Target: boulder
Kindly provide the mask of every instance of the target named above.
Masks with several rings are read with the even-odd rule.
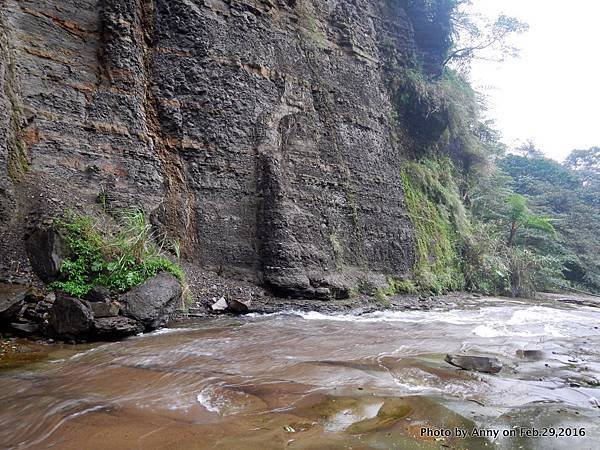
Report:
[[[38,323],[27,322],[25,323],[10,323],[10,327],[13,332],[19,335],[30,336],[34,334],[40,333],[42,329],[41,325]]]
[[[86,301],[75,298],[59,293],[56,297],[48,318],[49,324],[51,328],[57,336],[77,340],[86,339],[91,331],[93,324],[93,313],[89,305]]]
[[[68,253],[68,247],[64,238],[58,231],[49,226],[35,228],[25,239],[25,248],[32,268],[38,277],[44,282],[49,283],[57,280],[60,275],[60,268]]]
[[[503,366],[501,362],[497,358],[476,356],[460,355],[452,355],[448,354],[445,358],[446,362],[461,369],[494,374],[500,372]]]
[[[93,324],[95,337],[106,340],[113,340],[136,334],[143,331],[143,325],[137,321],[127,317],[120,316],[116,317],[107,317],[95,319]]]
[[[119,315],[120,307],[119,303],[105,302],[90,302],[89,304],[95,318],[101,318],[114,317]]]
[[[226,301],[227,309],[231,312],[237,314],[245,314],[249,312],[249,307],[252,301],[248,300],[230,298],[226,298],[225,301]]]
[[[97,302],[104,303],[111,301],[111,293],[109,289],[103,286],[96,286],[91,289],[89,293],[84,298],[91,303]]]
[[[25,286],[20,285],[6,284],[2,283],[0,286],[0,322],[10,322],[19,314],[25,302],[27,290]]]
[[[228,304],[224,296],[220,298],[211,305],[211,309],[216,312],[220,312],[225,311],[228,309]]]
[[[537,361],[540,360],[544,359],[545,356],[543,351],[539,350],[517,350],[516,354],[519,358]]]
[[[27,307],[23,312],[22,317],[25,320],[32,321],[39,324],[46,322],[55,300],[55,294],[51,292],[39,300],[34,303],[29,300]]]
[[[139,321],[144,325],[145,330],[149,331],[163,326],[167,323],[170,316],[181,304],[182,289],[178,279],[171,274],[165,272],[161,272],[135,288],[121,296],[120,300],[123,305],[123,311],[124,315]]]

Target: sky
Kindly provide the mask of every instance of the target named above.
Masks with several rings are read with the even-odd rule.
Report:
[[[471,70],[471,82],[488,97],[489,110],[488,116],[494,119],[504,141],[510,147],[530,139],[549,157],[562,161],[571,150],[600,146],[600,27],[598,23],[600,16],[600,0],[473,0],[473,9],[486,16],[495,17],[500,13],[516,17],[529,24],[529,31],[514,38],[511,42],[521,49],[520,57],[502,62],[475,61]]]

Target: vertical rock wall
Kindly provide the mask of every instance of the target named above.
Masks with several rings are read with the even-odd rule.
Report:
[[[18,135],[10,135],[10,115],[0,112],[0,165],[6,166],[7,140],[18,141],[29,161],[27,172],[16,185],[19,210],[24,218],[36,211],[60,211],[70,206],[84,211],[92,209],[99,195],[113,207],[142,207],[151,213],[154,223],[182,243],[187,257],[208,268],[263,282],[284,295],[327,296],[343,291],[373,273],[399,275],[407,272],[414,262],[414,235],[403,201],[399,173],[409,143],[402,143],[402,124],[397,123],[386,80],[389,59],[409,67],[424,50],[415,41],[413,23],[400,0],[230,0],[2,0],[0,10],[11,36],[0,30],[0,104],[7,105],[8,57],[14,53],[14,88],[23,106]]]

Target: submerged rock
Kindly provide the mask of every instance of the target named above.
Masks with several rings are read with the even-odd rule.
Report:
[[[48,320],[51,329],[57,336],[77,340],[87,339],[93,325],[93,313],[89,305],[86,301],[75,298],[62,294],[57,294],[56,299],[50,312]]]
[[[448,354],[445,358],[446,362],[461,369],[494,374],[500,372],[503,366],[501,362],[497,358],[465,355],[454,355]]]
[[[124,294],[121,298],[123,305],[123,311],[124,315],[141,322],[147,331],[155,329],[165,325],[168,321],[170,316],[177,308],[181,303],[182,289],[180,284],[176,277],[169,273],[162,272],[147,280],[141,285]]]

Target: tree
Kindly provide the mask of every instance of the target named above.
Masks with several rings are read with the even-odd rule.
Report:
[[[511,185],[516,192],[524,196],[529,204],[535,207],[535,213],[555,218],[552,223],[557,231],[557,239],[546,239],[543,233],[537,233],[533,230],[522,230],[515,240],[515,246],[520,243],[527,242],[527,246],[547,260],[554,258],[562,268],[563,280],[556,276],[554,286],[570,283],[572,287],[585,291],[600,292],[600,242],[597,238],[600,234],[600,176],[589,168],[594,166],[594,151],[580,151],[573,154],[562,164],[545,157],[528,157],[511,154],[499,161],[501,169],[512,178]]]
[[[515,152],[520,155],[524,156],[524,157],[533,159],[538,158],[544,158],[544,154],[541,150],[537,148],[536,144],[532,140],[528,140],[515,148]]]
[[[498,62],[502,62],[508,57],[517,57],[520,50],[510,42],[512,36],[524,33],[529,29],[528,25],[516,18],[505,15],[500,15],[494,20],[485,19],[467,10],[472,2],[468,0],[457,0],[451,19],[453,45],[443,64],[443,68],[451,64],[461,72],[467,72],[473,59],[481,59]]]
[[[525,197],[519,194],[514,194],[508,197],[509,213],[509,224],[510,230],[507,242],[508,247],[513,247],[518,229],[525,228],[535,229],[555,234],[555,229],[551,222],[551,219],[533,214],[528,209]]]
[[[576,173],[588,195],[597,196],[600,192],[600,147],[592,147],[586,150],[573,150],[565,160],[563,164]]]
[[[573,170],[580,171],[589,171],[594,172],[598,175],[600,175],[600,147],[592,147],[586,150],[573,150],[565,160],[564,164]]]

